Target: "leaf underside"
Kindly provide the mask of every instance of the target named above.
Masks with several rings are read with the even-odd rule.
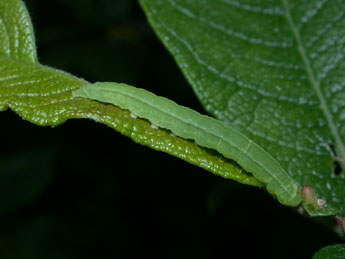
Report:
[[[206,110],[218,118],[236,127],[263,147],[280,162],[301,188],[305,185],[313,187],[318,198],[326,201],[329,210],[340,211],[340,215],[344,217],[345,195],[345,176],[343,172],[335,174],[334,169],[336,165],[344,169],[345,153],[345,100],[345,72],[345,44],[344,0],[329,1],[323,0],[269,0],[250,1],[222,0],[209,1],[205,0],[140,0],[150,23],[159,37],[172,54]]]
[[[138,143],[145,145],[154,149],[166,152],[223,177],[235,180],[239,182],[255,186],[263,186],[255,178],[243,171],[235,162],[225,159],[217,153],[203,148],[188,140],[172,136],[165,130],[152,128],[148,121],[137,118],[132,118],[129,111],[120,109],[118,107],[80,98],[73,98],[72,92],[88,82],[64,72],[40,64],[37,60],[35,41],[30,19],[24,4],[18,0],[0,0],[0,110],[6,110],[8,107],[24,119],[41,126],[55,126],[73,118],[88,118],[107,125]]]

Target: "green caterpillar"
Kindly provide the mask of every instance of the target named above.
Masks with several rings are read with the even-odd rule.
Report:
[[[297,206],[301,201],[301,194],[298,187],[291,177],[280,165],[276,160],[258,145],[247,137],[232,127],[220,121],[208,116],[199,113],[186,107],[181,106],[170,100],[156,95],[143,89],[136,88],[129,85],[109,82],[98,82],[98,83],[86,85],[73,93],[74,96],[91,99],[106,103],[110,103],[123,109],[127,109],[136,116],[149,120],[153,124],[162,128],[170,130],[176,135],[180,137],[193,140],[200,146],[216,150],[225,157],[236,161],[242,168],[251,173],[260,181],[266,184],[268,192],[276,196],[280,203],[289,206]]]

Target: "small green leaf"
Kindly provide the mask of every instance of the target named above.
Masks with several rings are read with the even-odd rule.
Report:
[[[218,118],[236,127],[269,152],[289,173],[300,186],[309,185],[314,189],[318,198],[327,201],[328,208],[335,207],[343,216],[345,212],[345,174],[335,175],[335,161],[340,161],[341,168],[345,170],[345,100],[344,83],[345,79],[344,30],[344,1],[294,1],[290,0],[274,1],[261,0],[253,1],[216,0],[212,1],[200,0],[139,0],[151,24],[160,38],[174,57],[206,110]]]
[[[327,206],[317,208],[316,210],[311,204],[307,204],[303,206],[304,208],[311,217],[322,216],[330,216],[335,215],[339,213],[339,209],[336,208],[331,206],[325,205]]]
[[[326,246],[314,254],[313,259],[341,259],[345,258],[345,245],[343,244],[338,244],[336,245]]]
[[[171,136],[169,132],[161,129],[153,129],[148,121],[131,117],[129,111],[120,109],[116,106],[102,104],[98,102],[73,97],[71,93],[87,82],[62,71],[43,66],[37,62],[32,27],[24,5],[20,0],[0,0],[1,51],[0,56],[0,109],[4,110],[8,107],[24,119],[41,126],[53,126],[58,125],[72,118],[88,118],[105,124],[109,126],[138,143],[148,146],[154,149],[166,152],[223,177],[235,180],[239,182],[255,186],[263,186],[255,178],[242,171],[240,167],[232,161],[224,158],[211,150],[202,148],[193,142],[180,138]]]
[[[303,207],[307,212],[309,215],[313,217],[318,216],[328,216],[335,215],[340,212],[339,211],[339,210],[333,207],[327,205],[326,201],[317,198],[313,189],[309,186],[304,186],[302,189],[302,203]]]

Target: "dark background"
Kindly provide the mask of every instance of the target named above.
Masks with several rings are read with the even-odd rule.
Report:
[[[0,112],[2,140],[0,160],[0,258],[141,258],[145,257],[158,258],[311,258],[312,254],[323,246],[341,242],[336,235],[320,225],[305,219],[287,208],[280,205],[262,190],[221,178],[169,155],[138,145],[108,127],[89,120],[71,120],[55,128],[35,126],[21,119],[11,111]],[[199,111],[203,110],[173,59],[150,28],[138,3],[134,0],[26,0],[35,30],[39,60],[43,64],[64,70],[90,81],[110,81],[123,82],[155,92]]]

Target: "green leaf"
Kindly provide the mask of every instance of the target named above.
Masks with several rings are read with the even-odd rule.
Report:
[[[30,18],[26,8],[24,4],[20,1],[16,1],[0,0],[0,55],[5,58],[6,57],[19,61],[35,64],[38,63],[37,58],[36,52],[35,39],[33,34],[33,30]]]
[[[339,244],[335,245],[327,246],[323,248],[316,253],[314,254],[313,259],[331,259],[329,258],[336,259],[343,259],[345,256],[345,245],[343,244]]]
[[[303,208],[307,211],[309,215],[313,217],[320,216],[328,216],[335,215],[339,213],[339,211],[337,208],[329,206],[327,204],[324,200],[318,199],[313,189],[309,186],[304,186],[302,189],[302,202]]]
[[[7,106],[24,119],[41,126],[53,126],[58,125],[72,118],[88,118],[105,124],[109,126],[138,143],[148,146],[154,149],[166,152],[223,177],[235,180],[239,182],[256,186],[262,186],[254,177],[243,172],[239,166],[232,161],[225,159],[213,151],[199,147],[194,142],[171,136],[169,132],[161,129],[157,130],[152,128],[149,122],[145,120],[132,118],[128,110],[122,110],[115,106],[102,104],[98,102],[73,97],[72,92],[88,82],[59,70],[53,69],[42,65],[37,62],[32,26],[25,7],[20,0],[0,0],[0,31],[1,35],[0,72],[0,107],[3,111]]]
[[[275,157],[301,187],[308,185],[314,189],[318,198],[326,201],[329,209],[333,207],[343,216],[345,203],[344,173],[337,175],[332,171],[339,159],[343,169],[345,160],[344,85],[345,80],[344,29],[344,1],[321,1],[317,0],[299,1],[284,0],[278,1],[195,0],[140,0],[141,4],[151,24],[162,41],[172,54],[207,111],[216,117],[236,127],[253,139]]]
[[[30,20],[29,15],[25,6],[21,1],[6,1],[2,0],[0,3],[0,56],[4,58],[15,59],[19,61],[31,63],[37,63],[35,40],[33,33],[32,25]],[[8,107],[0,103],[0,111],[4,110]]]
[[[339,213],[339,211],[336,207],[328,206],[323,207],[315,209],[314,207],[309,204],[304,206],[303,205],[304,209],[309,213],[307,214],[313,217],[322,216],[328,216],[335,215]]]

